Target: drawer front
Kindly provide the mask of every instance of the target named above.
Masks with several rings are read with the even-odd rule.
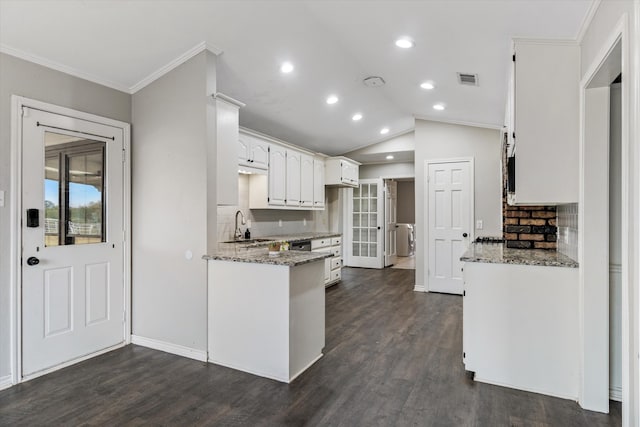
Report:
[[[333,254],[334,257],[340,257],[341,255],[341,246],[334,246],[330,249]]]
[[[341,280],[341,269],[336,269],[338,270],[333,270],[331,273],[331,281]]]
[[[341,242],[342,238],[340,237],[334,237],[332,238],[331,239],[331,246],[341,245]]]
[[[340,268],[341,268],[341,258],[331,258],[331,269],[334,270]]]
[[[311,246],[312,250],[319,248],[326,247],[330,246],[330,240],[329,238],[326,238],[322,239],[316,239],[311,241]]]

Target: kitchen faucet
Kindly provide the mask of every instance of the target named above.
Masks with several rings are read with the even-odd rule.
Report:
[[[246,222],[245,217],[241,210],[238,210],[235,215],[235,229],[234,240],[241,240],[243,235],[238,225],[238,214],[240,214],[242,219],[241,220],[241,224],[245,226]]]

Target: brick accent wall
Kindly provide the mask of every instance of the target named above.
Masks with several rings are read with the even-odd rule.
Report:
[[[510,206],[507,202],[507,176],[506,165],[507,147],[504,143],[503,162],[503,236],[506,242],[507,247],[513,248],[530,249],[542,249],[557,250],[557,214],[555,206]]]

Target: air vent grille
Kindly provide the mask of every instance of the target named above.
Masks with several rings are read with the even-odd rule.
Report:
[[[457,74],[458,78],[458,82],[461,84],[466,85],[478,86],[478,74],[464,73],[458,72]]]

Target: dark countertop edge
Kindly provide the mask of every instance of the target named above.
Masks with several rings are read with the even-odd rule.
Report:
[[[235,242],[224,243],[220,242],[221,245],[234,245],[239,244],[243,246],[243,247],[256,248],[268,246],[270,242],[278,241],[286,241],[290,243],[297,243],[302,241],[326,238],[341,237],[343,233],[335,232],[314,232],[310,234],[298,233],[290,235],[254,237],[257,239],[272,239],[267,241],[244,244],[242,240]]]
[[[554,267],[575,268],[579,268],[578,262],[572,260],[568,261],[542,261],[531,260],[531,261],[516,259],[510,259],[508,258],[500,260],[495,259],[479,258],[467,257],[463,256],[459,259],[464,262],[470,262],[483,263],[498,264],[521,265]]]

